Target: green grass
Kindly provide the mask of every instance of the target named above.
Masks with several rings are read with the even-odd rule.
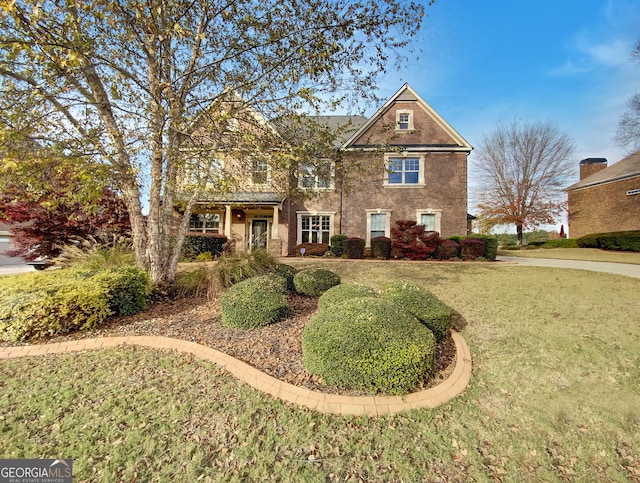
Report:
[[[588,248],[555,248],[551,249],[515,250],[500,250],[498,255],[533,258],[542,258],[608,262],[634,264],[640,264],[640,253],[634,252],[619,252]]]
[[[471,385],[464,394],[436,409],[415,410],[381,418],[329,416],[282,403],[242,385],[214,365],[175,353],[140,349],[121,349],[3,361],[0,383],[0,458],[29,457],[73,457],[75,481],[245,481],[518,481],[637,481],[640,477],[640,297],[640,280],[599,273],[508,265],[286,260],[297,268],[314,266],[333,270],[345,281],[379,286],[390,278],[406,278],[425,286],[461,315],[466,323],[463,333],[475,360]]]

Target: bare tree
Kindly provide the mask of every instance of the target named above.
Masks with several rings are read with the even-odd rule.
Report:
[[[302,110],[310,112],[372,97],[376,76],[400,64],[414,34],[419,30],[424,12],[423,4],[409,0],[301,0],[238,0],[218,2],[207,0],[97,0],[93,1],[17,0],[3,3],[0,18],[0,114],[11,121],[13,112],[44,146],[47,139],[110,170],[114,187],[122,191],[131,220],[136,259],[156,284],[172,281],[192,209],[201,192],[195,188],[182,203],[182,218],[177,233],[172,230],[173,209],[179,195],[178,176],[188,162],[202,169],[201,188],[215,169],[213,152],[236,152],[244,161],[259,153],[274,137],[249,105],[261,110],[263,120]],[[207,138],[193,139],[193,125],[207,117]],[[254,126],[234,136],[233,125]],[[147,199],[148,217],[144,213],[143,193]]]
[[[621,115],[616,134],[614,138],[615,142],[621,147],[633,152],[640,150],[640,93],[636,93],[629,100],[627,104],[627,110]],[[640,40],[632,53],[632,57],[640,60]]]
[[[515,224],[519,244],[522,244],[523,229],[553,222],[565,207],[563,189],[575,171],[574,149],[576,144],[569,136],[561,132],[555,124],[550,122],[526,123],[520,125],[514,120],[509,126],[499,124],[496,130],[482,138],[480,145],[474,153],[472,178],[475,183],[474,193],[480,213],[478,217],[481,229],[489,230],[496,225]]]

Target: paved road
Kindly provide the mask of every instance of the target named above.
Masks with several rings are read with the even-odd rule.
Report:
[[[497,260],[510,262],[525,266],[533,266],[563,268],[576,269],[592,271],[612,273],[636,278],[640,278],[640,265],[624,264],[620,263],[598,262],[570,260],[547,259],[501,256],[497,256]]]
[[[36,270],[32,267],[24,264],[18,265],[14,265],[0,266],[0,275],[4,275],[20,273],[31,272]]]

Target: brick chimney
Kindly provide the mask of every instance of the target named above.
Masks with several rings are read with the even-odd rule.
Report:
[[[580,161],[580,180],[581,180],[607,167],[607,158],[587,158]]]

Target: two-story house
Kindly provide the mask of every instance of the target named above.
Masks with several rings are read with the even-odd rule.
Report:
[[[268,156],[251,162],[246,185],[227,194],[203,199],[192,217],[191,231],[195,232],[220,233],[235,241],[237,250],[265,247],[274,254],[285,255],[292,254],[297,244],[308,242],[329,243],[331,236],[339,233],[365,239],[368,247],[375,236],[390,236],[391,228],[397,220],[413,220],[445,236],[467,234],[467,157],[472,149],[468,142],[406,83],[369,119],[357,116],[330,116],[316,119],[327,126],[343,126],[344,134],[332,155],[308,163],[300,162],[295,171],[277,180]]]

